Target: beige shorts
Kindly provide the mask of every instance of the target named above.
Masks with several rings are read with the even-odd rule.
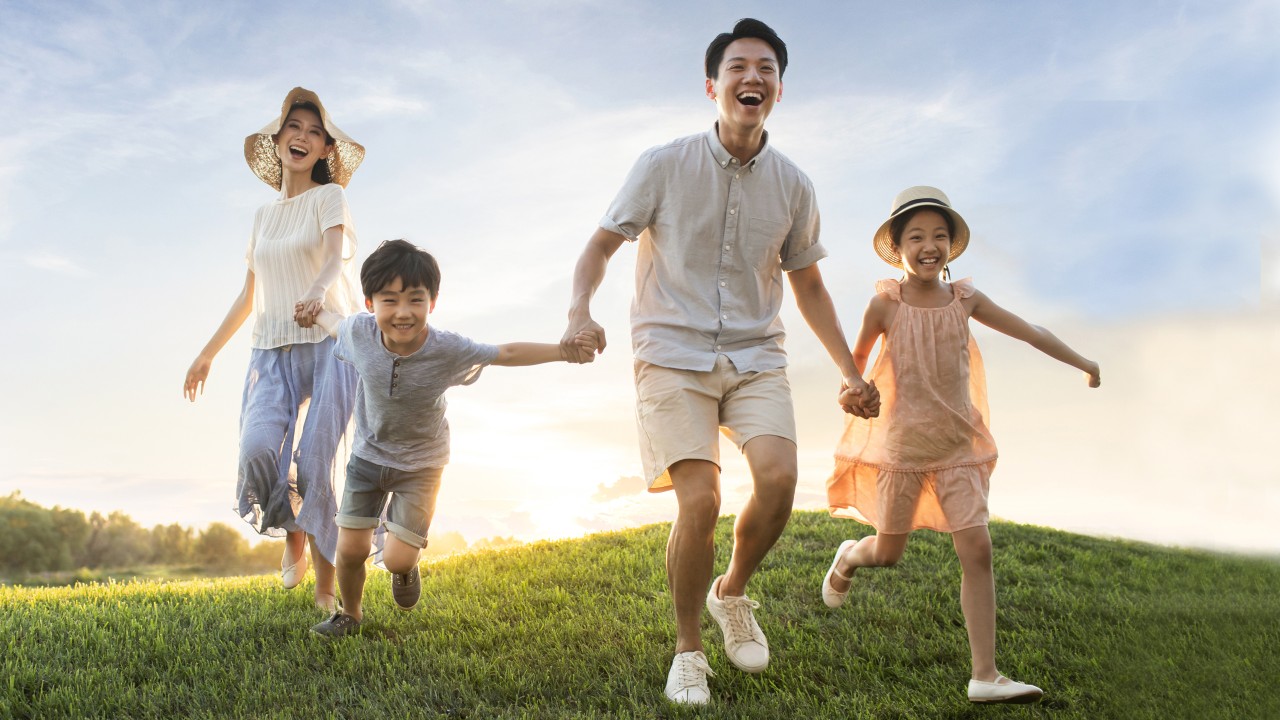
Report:
[[[784,368],[755,372],[739,373],[727,356],[719,355],[713,369],[707,372],[672,369],[637,360],[634,367],[637,395],[637,420],[642,461],[651,493],[671,489],[670,466],[682,460],[697,459],[719,464],[719,432],[723,432],[740,450],[751,439],[764,435],[776,436],[796,442],[796,429],[791,392]]]

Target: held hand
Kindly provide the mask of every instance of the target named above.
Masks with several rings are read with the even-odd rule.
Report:
[[[584,362],[593,362],[597,349],[601,347],[601,342],[599,337],[594,332],[582,331],[575,336],[575,343],[579,356],[588,358]]]
[[[315,315],[308,315],[305,311],[305,305],[302,301],[298,301],[295,305],[294,312],[294,320],[300,327],[307,328],[311,327],[314,323]]]
[[[842,383],[838,401],[844,411],[858,417],[869,418],[878,416],[880,405],[880,400],[878,391],[873,383],[868,384],[863,382],[859,379],[853,380],[853,385],[849,384],[852,379],[846,378]]]
[[[210,371],[212,359],[200,354],[189,368],[184,383],[183,394],[190,402],[195,402],[197,394],[202,394],[205,382]]]
[[[570,324],[560,342],[563,357],[569,362],[578,364],[592,362],[597,354],[602,354],[606,346],[605,332],[603,327],[594,321],[588,318],[586,322],[577,327]],[[577,338],[590,334],[594,346],[589,349],[581,344]]]
[[[305,328],[311,327],[314,323],[316,317],[320,311],[324,309],[324,295],[310,290],[307,295],[300,299],[295,305],[295,321],[301,326]]]
[[[1100,387],[1101,380],[1100,377],[1100,367],[1098,363],[1090,361],[1088,364],[1088,368],[1085,372],[1087,384],[1091,388],[1096,388]]]

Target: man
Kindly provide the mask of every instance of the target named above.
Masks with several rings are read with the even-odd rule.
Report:
[[[716,104],[719,119],[709,132],[682,138],[643,153],[576,264],[565,346],[569,352],[579,331],[596,333],[600,352],[606,347],[604,329],[590,317],[589,302],[604,276],[609,259],[628,240],[638,242],[635,297],[631,315],[641,452],[651,491],[675,489],[679,509],[667,547],[667,572],[677,620],[677,642],[665,694],[675,702],[701,704],[710,701],[706,678],[711,671],[703,651],[699,625],[703,600],[721,627],[729,661],[746,672],[761,672],[769,664],[768,642],[751,612],[760,605],[745,596],[746,584],[789,520],[797,477],[794,410],[785,371],[784,332],[778,316],[783,295],[782,273],[787,272],[800,312],[834,360],[858,404],[845,408],[865,418],[878,412],[878,394],[857,376],[851,353],[816,263],[827,254],[818,241],[819,217],[811,182],[792,162],[770,147],[763,124],[781,95],[787,48],[773,30],[759,20],[745,19],[710,43],[706,55],[706,96]],[[744,452],[753,477],[753,494],[737,518],[733,553],[726,573],[713,581],[714,529],[720,506],[718,436],[720,429]]]

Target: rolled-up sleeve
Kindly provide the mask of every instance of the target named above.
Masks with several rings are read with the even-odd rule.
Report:
[[[800,196],[795,204],[791,229],[782,247],[780,254],[782,270],[789,272],[807,267],[826,257],[827,252],[820,242],[820,218],[815,194],[811,183],[806,178],[798,187]]]
[[[598,224],[601,228],[625,237],[628,241],[636,241],[640,234],[651,224],[658,202],[658,179],[652,151],[646,151],[636,162],[614,200]]]

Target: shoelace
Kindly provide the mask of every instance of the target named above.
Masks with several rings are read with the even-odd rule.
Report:
[[[678,661],[678,670],[677,677],[680,688],[700,687],[704,682],[707,676],[716,676],[703,656],[694,655]]]
[[[757,624],[753,621],[752,610],[760,608],[760,603],[744,596],[739,598],[725,598],[724,601],[731,632],[736,638],[746,637],[741,642],[750,641],[761,642],[760,632]]]

